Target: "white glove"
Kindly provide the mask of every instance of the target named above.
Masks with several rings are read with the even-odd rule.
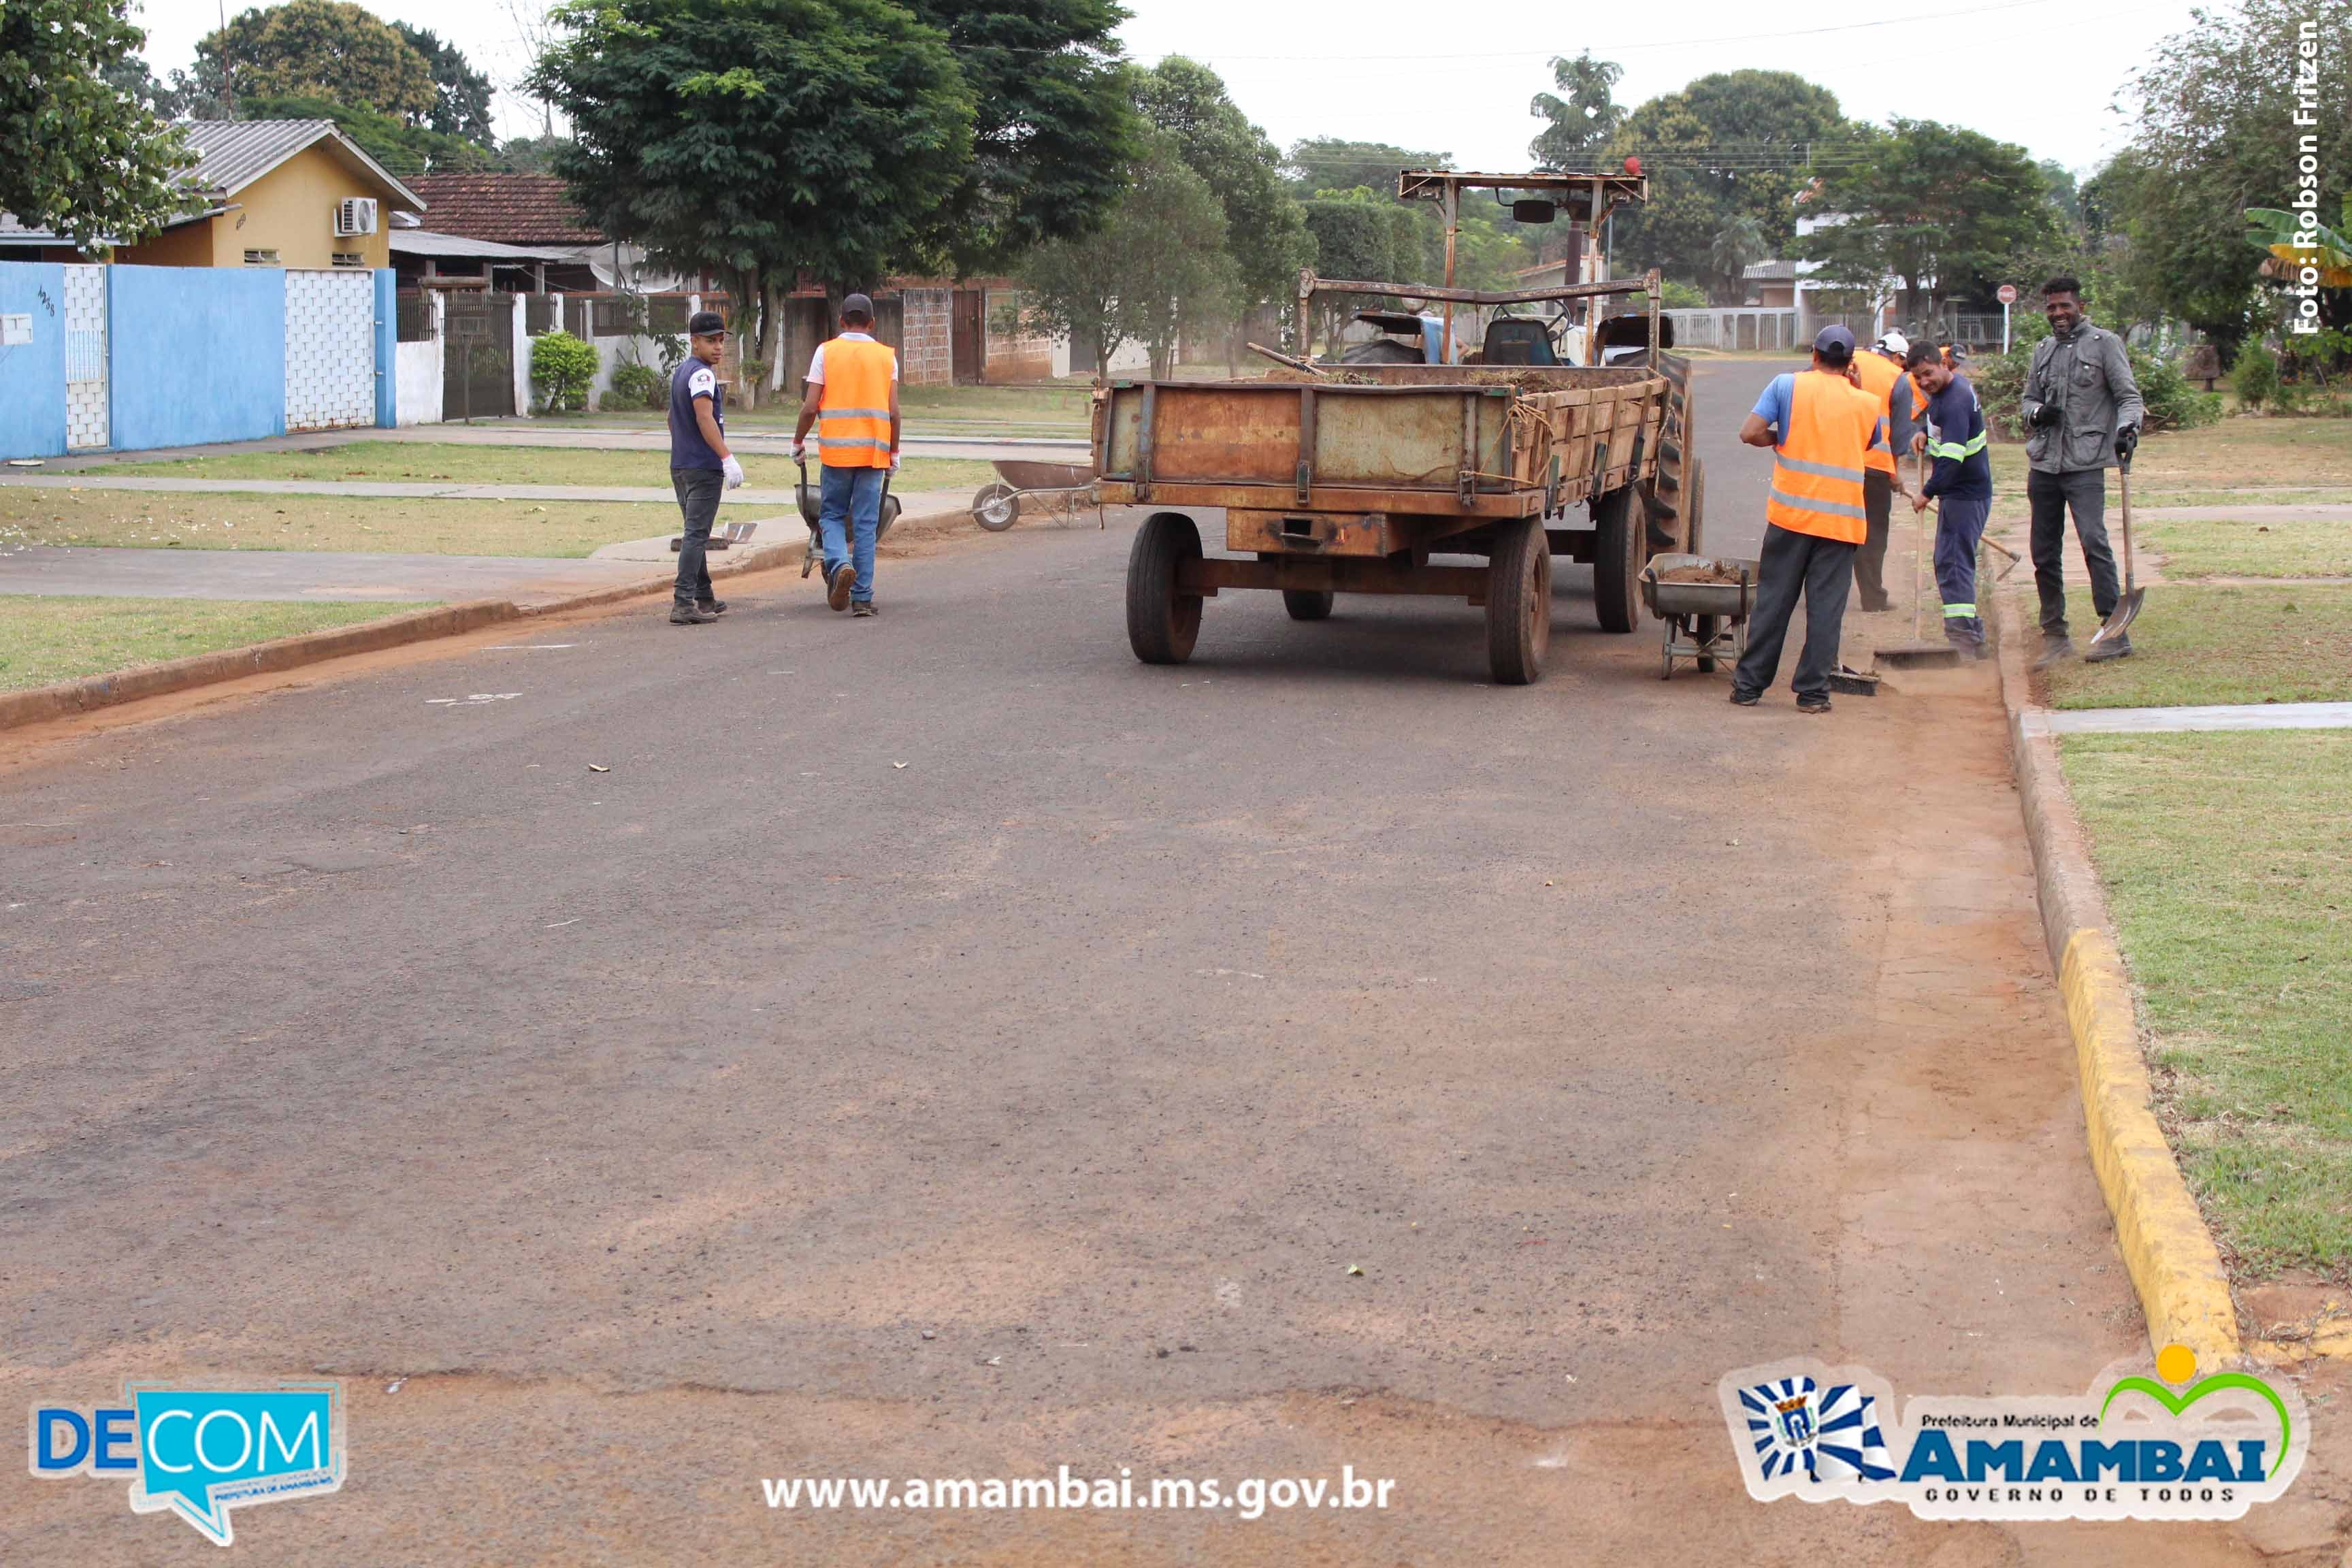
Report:
[[[898,471],[900,467],[901,458],[899,452],[894,449],[890,453],[890,468],[893,472]]]
[[[739,460],[730,454],[723,459],[724,485],[729,489],[741,487],[745,482],[745,473]]]

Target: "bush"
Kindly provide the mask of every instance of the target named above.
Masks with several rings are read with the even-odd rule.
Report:
[[[540,394],[543,406],[551,412],[584,409],[586,395],[599,368],[600,355],[593,344],[559,330],[533,339],[530,375],[532,386]]]
[[[2221,415],[2221,397],[2198,391],[2171,362],[2156,358],[2137,348],[2127,351],[2130,363],[2147,409],[2145,429],[2148,434],[2212,424]],[[2033,350],[2032,344],[2019,344],[2008,355],[1984,355],[1972,360],[1969,372],[1990,426],[2003,439],[2022,439],[2021,396]]]
[[[640,363],[628,363],[618,365],[614,370],[605,401],[611,406],[660,410],[666,406],[668,394],[667,377],[653,367]]]
[[[2248,342],[2242,347],[2230,371],[2231,384],[2239,399],[2242,410],[2249,413],[2259,412],[2264,403],[2277,400],[2280,389],[2276,359],[2261,343]]]

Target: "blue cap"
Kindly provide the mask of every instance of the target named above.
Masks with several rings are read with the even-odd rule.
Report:
[[[1832,323],[1822,329],[1813,342],[1813,351],[1833,361],[1851,359],[1857,343],[1852,332],[1844,325]]]

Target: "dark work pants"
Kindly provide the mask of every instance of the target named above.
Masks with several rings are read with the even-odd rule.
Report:
[[[673,486],[685,520],[674,592],[676,605],[709,604],[716,599],[707,563],[707,548],[724,486],[724,474],[717,469],[673,468]]]
[[[1952,641],[1971,647],[1981,647],[1985,637],[1981,613],[1976,601],[1978,584],[1977,553],[1990,511],[1990,497],[1947,496],[1937,500],[1938,517],[1934,552],[1936,576],[1942,602],[1946,637]]]
[[[2071,510],[2092,585],[2093,604],[2097,618],[2104,623],[2118,599],[2117,570],[2104,522],[2104,469],[2084,469],[2056,473],[2035,469],[2029,471],[2027,492],[2031,510],[2030,550],[2040,602],[2040,625],[2045,637],[2055,638],[2068,636],[2063,563],[2066,513]]]
[[[1768,523],[1761,552],[1756,601],[1747,647],[1734,674],[1734,689],[1743,693],[1760,693],[1770,687],[1776,676],[1783,642],[1801,592],[1807,607],[1806,636],[1791,684],[1799,698],[1827,698],[1829,678],[1837,666],[1843,617],[1845,611],[1856,544],[1807,535]]]
[[[1890,601],[1884,584],[1884,563],[1888,545],[1893,483],[1892,476],[1874,469],[1867,469],[1864,478],[1864,506],[1867,523],[1866,536],[1854,558],[1854,575],[1863,610],[1886,609]]]

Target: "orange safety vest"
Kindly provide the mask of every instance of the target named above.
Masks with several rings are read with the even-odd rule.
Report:
[[[1768,521],[1790,531],[1850,543],[1862,543],[1866,533],[1864,486],[1866,457],[1874,445],[1884,446],[1883,407],[1874,408],[1872,399],[1837,373],[1810,372],[1794,374],[1788,425],[1775,451],[1773,474],[1767,502]]]
[[[826,342],[816,432],[821,461],[828,468],[889,468],[891,459],[890,399],[895,351],[882,342],[838,337]]]
[[[1883,416],[1889,415],[1894,389],[1905,374],[1898,366],[1876,352],[1865,351],[1856,353],[1853,363],[1863,391],[1872,396],[1878,413]],[[1895,473],[1895,462],[1892,450],[1874,446],[1865,455],[1865,467],[1893,477]]]

